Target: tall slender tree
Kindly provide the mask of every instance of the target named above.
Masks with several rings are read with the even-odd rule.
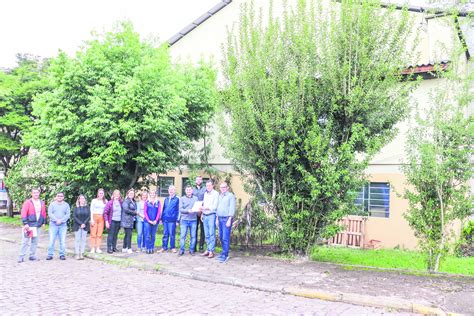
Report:
[[[285,6],[281,17],[275,17],[271,5],[266,22],[262,14],[258,15],[252,5],[243,7],[240,26],[236,35],[230,34],[225,49],[224,70],[228,84],[222,94],[223,109],[231,123],[222,129],[226,134],[228,152],[239,170],[246,175],[254,190],[266,198],[268,207],[273,210],[280,222],[280,243],[285,249],[307,253],[319,238],[333,234],[337,228],[335,224],[353,204],[354,194],[364,182],[364,172],[370,158],[395,136],[397,123],[406,116],[413,82],[403,81],[400,72],[411,60],[405,50],[411,30],[411,21],[407,11],[396,11],[392,8],[382,10],[378,1],[343,0],[339,3],[312,2],[299,0],[294,7]]]
[[[447,72],[438,74],[443,78],[443,85],[431,92],[428,104],[417,109],[415,119],[409,131],[406,145],[407,161],[403,168],[409,187],[404,194],[409,202],[409,211],[404,215],[419,241],[420,248],[426,255],[427,270],[438,271],[443,257],[449,250],[456,235],[453,224],[456,220],[461,221],[467,218],[473,211],[474,199],[471,193],[470,181],[473,177],[474,119],[472,112],[474,73],[466,62],[459,62],[464,54],[464,49],[455,49],[450,67]]]

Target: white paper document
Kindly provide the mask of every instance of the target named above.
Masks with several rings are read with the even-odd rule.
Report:
[[[200,207],[202,207],[203,201],[197,201],[193,206],[191,212],[198,212],[200,211]]]

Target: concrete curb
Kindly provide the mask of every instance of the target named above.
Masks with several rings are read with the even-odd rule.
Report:
[[[408,300],[390,297],[379,296],[377,297],[365,295],[349,293],[338,293],[319,291],[310,289],[296,288],[287,288],[285,290],[287,294],[309,298],[319,299],[329,301],[348,303],[350,304],[367,306],[400,310],[426,315],[449,315],[453,316],[462,314],[443,311],[442,309],[435,306],[422,305]]]
[[[0,240],[3,241],[11,243],[17,243],[17,241],[12,239],[1,237],[0,236]]]
[[[270,286],[266,284],[248,284],[237,278],[229,277],[217,279],[213,275],[196,272],[189,272],[177,271],[170,268],[137,261],[133,259],[127,258],[110,257],[106,254],[93,254],[87,253],[84,257],[110,264],[114,264],[129,268],[134,268],[146,271],[163,273],[168,275],[207,282],[211,283],[228,285],[233,286],[272,293],[277,293],[327,301],[339,302],[357,305],[381,308],[392,309],[425,315],[456,316],[461,314],[444,311],[439,307],[420,304],[408,300],[390,297],[380,296],[372,296],[352,293],[330,292],[316,290],[296,287],[286,287]],[[18,241],[8,238],[0,237],[0,241],[14,243]],[[66,249],[67,255],[74,255],[73,251]],[[38,248],[44,249],[46,247],[38,245]]]

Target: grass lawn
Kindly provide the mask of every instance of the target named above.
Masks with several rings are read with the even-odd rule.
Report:
[[[0,216],[0,223],[4,223],[6,224],[18,226],[22,226],[23,225],[22,223],[19,215],[15,215],[14,217],[4,216]]]
[[[316,261],[367,266],[374,267],[403,269],[419,271],[426,271],[423,255],[419,252],[403,250],[391,249],[365,250],[337,247],[318,246],[313,248],[310,256],[311,260]],[[452,256],[447,256],[441,263],[440,272],[469,275],[474,276],[474,257],[465,257],[461,258]]]

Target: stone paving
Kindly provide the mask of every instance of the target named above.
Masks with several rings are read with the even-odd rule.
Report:
[[[228,285],[217,284],[181,278],[163,274],[122,267],[89,259],[78,261],[69,257],[65,262],[55,259],[51,261],[44,260],[46,249],[39,249],[39,254],[42,260],[35,262],[16,263],[18,252],[18,244],[0,240],[0,315],[37,314],[161,314],[247,314],[270,315],[277,314],[352,315],[382,315],[388,312],[381,309],[304,298],[241,288]]]
[[[388,271],[370,271],[358,269],[349,269],[336,265],[304,261],[288,261],[261,257],[247,256],[243,253],[237,252],[232,252],[230,260],[223,265],[216,260],[204,258],[198,255],[191,257],[188,253],[180,258],[177,254],[169,253],[148,255],[143,253],[104,255],[99,257],[122,259],[158,267],[168,273],[211,282],[222,282],[241,286],[240,290],[232,289],[244,292],[253,286],[258,289],[267,289],[271,292],[284,291],[288,288],[312,289],[334,293],[346,293],[361,294],[381,302],[392,300],[408,300],[415,303],[430,306],[437,306],[447,311],[474,315],[474,310],[471,301],[474,296],[474,278],[458,278],[439,276],[430,277],[404,274]],[[0,225],[0,237],[12,239],[19,239],[18,227]],[[45,246],[48,240],[45,234],[39,244]],[[67,241],[69,248],[73,247],[73,239]]]
[[[143,254],[116,254],[115,257],[129,258],[166,267],[168,271],[179,271],[199,275],[202,279],[206,274],[210,278],[227,278],[231,283],[257,284],[259,288],[282,289],[292,287],[340,293],[353,293],[373,296],[381,301],[402,299],[412,301],[418,304],[440,307],[446,311],[474,315],[474,306],[472,302],[474,295],[474,278],[461,278],[437,275],[429,276],[411,275],[390,271],[355,269],[349,269],[339,265],[305,261],[289,261],[263,257],[247,256],[243,253],[233,252],[229,261],[223,265],[214,259],[209,259],[198,256],[191,256],[187,253],[182,257],[169,253],[149,255]]]

